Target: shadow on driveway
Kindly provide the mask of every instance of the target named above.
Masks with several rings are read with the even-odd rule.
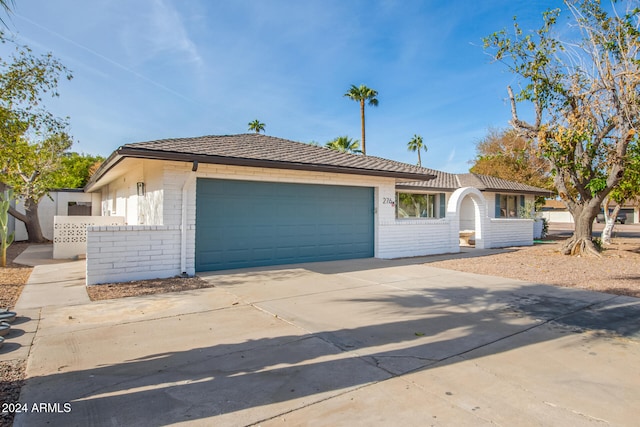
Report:
[[[215,334],[205,335],[202,323],[190,321],[188,315],[174,320],[182,322],[183,343],[190,343],[191,349],[158,353],[107,365],[86,367],[60,367],[61,372],[30,378],[23,397],[33,402],[71,402],[71,413],[20,413],[14,425],[163,425],[208,419],[215,425],[249,425],[297,410],[308,410],[314,419],[321,420],[327,413],[313,411],[314,406],[366,387],[385,387],[393,378],[403,378],[433,369],[528,347],[582,333],[587,329],[601,331],[594,335],[583,335],[586,342],[599,336],[640,338],[640,300],[532,284],[521,284],[493,290],[481,287],[415,287],[396,292],[366,288],[324,294],[322,299],[308,303],[314,310],[308,310],[303,297],[277,301],[287,308],[283,314],[268,304],[255,303],[230,307],[221,311],[235,310],[239,317],[250,309],[263,322],[277,322],[290,333],[217,344]],[[424,408],[395,408],[416,411],[415,425],[421,425],[427,412],[437,413],[440,407],[423,394]],[[218,312],[203,313],[216,328],[235,327],[239,325],[216,324]],[[606,399],[613,385],[607,384],[597,395],[587,396],[595,401]],[[282,280],[295,281],[303,272],[283,272]],[[523,402],[522,415],[525,419],[534,402]],[[267,269],[255,273],[254,280],[260,280],[260,274],[275,275],[275,271]],[[512,392],[527,397],[529,392],[516,386]],[[224,284],[226,290],[232,293],[235,278]],[[394,420],[394,413],[380,414],[380,419]],[[383,390],[381,399],[392,399],[392,392]],[[382,265],[403,266],[403,261],[396,260]],[[115,347],[119,344],[117,336],[108,335]],[[554,411],[542,404],[535,411]],[[478,421],[492,420],[491,415],[486,413]],[[462,406],[459,415],[472,416]],[[585,407],[576,409],[589,412],[589,399]],[[86,363],[78,353],[78,365]],[[514,387],[507,380],[504,387]],[[514,367],[522,361],[514,359]]]

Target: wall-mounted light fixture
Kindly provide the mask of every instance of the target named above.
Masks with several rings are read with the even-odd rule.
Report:
[[[137,182],[137,195],[140,196],[144,196],[145,194],[145,183],[143,182]]]

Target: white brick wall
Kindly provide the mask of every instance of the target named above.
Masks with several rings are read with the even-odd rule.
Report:
[[[87,228],[87,262],[86,281],[87,285],[148,279],[172,277],[181,274],[180,267],[180,228],[173,226],[93,226]]]
[[[437,220],[398,220],[380,225],[379,248],[376,258],[394,258],[418,256],[455,252],[459,251],[457,234],[452,236],[450,221],[446,219]]]
[[[491,218],[490,223],[489,235],[490,245],[486,247],[497,248],[511,246],[529,246],[533,244],[533,220],[529,219],[501,219]]]

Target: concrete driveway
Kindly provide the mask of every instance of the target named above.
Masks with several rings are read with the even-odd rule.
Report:
[[[640,401],[640,300],[432,268],[426,258],[392,261],[368,259],[216,273],[203,275],[217,287],[204,290],[65,306],[43,307],[28,363],[28,379],[20,399],[29,409],[16,417],[15,426],[50,425],[80,426],[231,425],[291,426],[382,425],[422,426],[429,425],[637,425]],[[51,403],[44,411],[34,411],[32,404]]]

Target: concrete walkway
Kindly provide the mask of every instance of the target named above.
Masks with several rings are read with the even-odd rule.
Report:
[[[85,289],[85,261],[53,260],[53,247],[50,243],[40,245],[31,245],[18,256],[13,262],[34,267],[32,272],[13,310],[17,312],[18,316],[0,352],[0,361],[11,360],[26,360],[40,320],[42,308],[52,306],[67,306],[79,304],[88,304],[90,300]]]
[[[640,394],[640,300],[433,268],[423,259],[388,261],[365,259],[206,274],[214,288],[170,294],[70,305],[43,306],[27,368],[28,379],[20,399],[30,410],[16,415],[15,426],[51,425],[88,426],[222,425],[413,426],[436,425],[636,425]],[[45,410],[34,410],[32,404],[50,404]]]
[[[50,306],[85,304],[90,302],[85,287],[86,262],[82,260],[74,261],[53,259],[53,245],[31,245],[16,258],[14,262],[35,267],[16,305],[15,309],[19,311]]]

